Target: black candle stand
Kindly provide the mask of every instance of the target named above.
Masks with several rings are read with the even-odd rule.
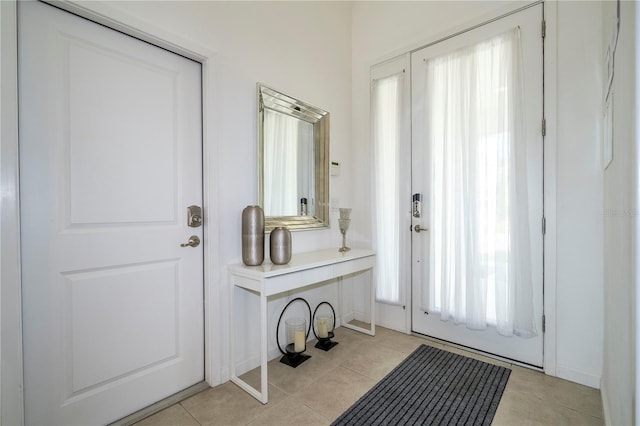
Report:
[[[312,325],[313,318],[312,317],[312,312],[309,304],[304,298],[295,298],[288,303],[284,308],[278,320],[276,331],[276,340],[278,348],[283,355],[279,362],[295,368],[311,357],[310,355],[305,355],[306,347],[306,339],[308,339]],[[305,303],[309,311],[309,327],[305,335],[305,348],[299,352],[294,351],[294,345],[293,343],[285,345],[285,350],[282,349],[279,340],[279,329],[280,323],[285,312],[290,305],[297,301],[301,301]]]
[[[315,330],[315,326],[312,327],[314,334],[318,341],[315,346],[315,348],[323,350],[328,351],[339,343],[331,340],[335,336],[334,334],[336,319],[335,311],[333,307],[329,302],[323,301],[318,305],[314,311],[312,321],[313,325],[315,325],[315,317],[319,307],[324,304],[328,305],[331,309],[333,316],[333,320],[332,329],[328,333],[328,337],[319,337]]]

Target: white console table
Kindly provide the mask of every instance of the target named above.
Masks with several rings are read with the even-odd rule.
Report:
[[[350,274],[373,269],[375,262],[375,252],[367,249],[355,249],[342,253],[333,248],[330,249],[293,255],[291,261],[285,265],[275,265],[266,262],[259,266],[247,266],[241,263],[228,266],[231,281],[230,296],[230,375],[232,381],[264,404],[268,403],[268,377],[267,373],[268,351],[268,343],[267,298],[283,292],[302,289],[307,286]],[[235,342],[235,306],[234,295],[236,289],[242,289],[259,296],[259,307],[260,341],[261,391],[257,390],[236,375]],[[367,329],[342,322],[342,326],[375,336],[375,292],[373,284],[373,276],[370,282],[371,327]]]

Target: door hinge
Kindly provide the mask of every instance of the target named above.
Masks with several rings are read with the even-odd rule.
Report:
[[[541,30],[542,38],[544,39],[546,36],[546,22],[547,21],[543,20],[541,26]]]
[[[546,219],[543,215],[542,220],[542,234],[545,235],[546,233]]]
[[[545,333],[546,331],[546,317],[544,314],[542,317],[542,332]]]
[[[546,137],[546,120],[547,119],[543,118],[541,128],[543,138],[545,135]]]

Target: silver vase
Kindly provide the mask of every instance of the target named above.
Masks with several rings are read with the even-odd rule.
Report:
[[[261,265],[264,260],[264,212],[260,206],[247,206],[242,213],[242,255],[244,264],[251,266]]]
[[[281,227],[277,227],[271,231],[270,240],[270,257],[273,264],[280,265],[287,264],[291,258],[291,233],[287,228]]]

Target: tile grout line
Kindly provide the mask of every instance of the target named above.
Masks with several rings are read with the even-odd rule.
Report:
[[[189,415],[192,419],[194,419],[198,425],[203,426],[202,423],[200,423],[198,419],[194,417],[194,415],[181,403],[183,402],[179,402],[178,405],[180,405]]]

